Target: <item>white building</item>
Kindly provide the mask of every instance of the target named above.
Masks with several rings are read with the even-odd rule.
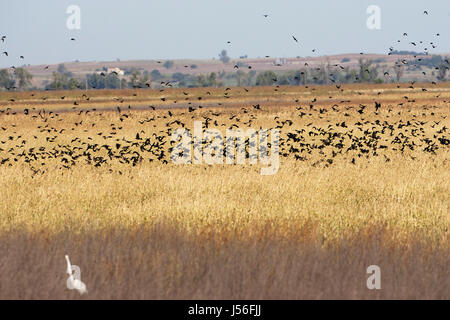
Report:
[[[114,73],[119,76],[123,76],[124,75],[124,71],[119,68],[107,68],[107,70],[105,71],[98,71],[97,74],[102,74],[107,75],[105,74],[110,74]]]
[[[118,75],[122,76],[124,75],[124,71],[119,68],[115,67],[117,68],[107,68],[107,71],[105,71],[109,74],[110,73],[116,73]]]

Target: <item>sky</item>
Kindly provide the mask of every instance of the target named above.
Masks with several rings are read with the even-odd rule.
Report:
[[[81,0],[77,1],[51,0],[2,0],[0,4],[0,37],[6,35],[5,41],[0,43],[0,52],[7,51],[9,56],[0,53],[0,67],[19,66],[25,64],[48,64],[72,61],[99,61],[157,59],[206,59],[217,58],[220,51],[226,49],[230,57],[235,58],[244,55],[251,57],[280,57],[313,56],[349,53],[387,53],[390,49],[422,51],[427,46],[430,53],[450,53],[450,0],[369,0],[318,0],[312,1],[290,0],[130,0],[126,1],[108,0]],[[371,4],[380,7],[380,29],[369,29],[366,23],[370,15],[366,11]],[[69,29],[66,24],[69,16],[67,9],[71,4],[80,8],[80,29]],[[432,50],[430,42],[435,43],[438,47]],[[426,46],[420,45],[418,41],[423,41]],[[413,46],[410,42],[415,42],[417,46]],[[409,36],[402,36],[405,31]],[[298,38],[296,43],[292,36]]]

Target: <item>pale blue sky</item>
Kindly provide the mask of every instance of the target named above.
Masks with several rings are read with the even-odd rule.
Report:
[[[198,58],[215,58],[221,49],[227,49],[231,57],[238,57],[246,54],[250,57],[266,56],[283,57],[308,56],[354,52],[387,53],[390,46],[400,49],[421,51],[423,47],[414,47],[408,42],[424,40],[432,53],[450,52],[450,0],[444,0],[369,0],[321,0],[311,1],[289,0],[169,0],[160,1],[146,0],[77,0],[68,1],[56,0],[2,0],[0,4],[0,35],[8,36],[4,43],[0,42],[0,52],[8,51],[10,56],[0,55],[0,67],[24,64],[46,64],[70,61],[108,60]],[[81,7],[81,30],[68,30],[66,26],[66,8],[72,4]],[[381,30],[369,30],[366,26],[366,8],[373,4],[381,7]],[[428,42],[434,42],[439,46],[432,49]],[[299,40],[299,44],[293,41],[292,34]],[[403,32],[409,33],[407,38],[402,36]],[[24,54],[24,61],[17,58]],[[422,13],[428,9],[428,16]],[[401,38],[401,45],[395,42]],[[265,19],[262,14],[270,14]],[[72,36],[76,41],[69,41]],[[318,49],[312,54],[311,49]]]

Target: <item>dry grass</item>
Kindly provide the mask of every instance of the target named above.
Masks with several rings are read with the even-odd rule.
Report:
[[[209,299],[396,298],[450,299],[449,254],[449,148],[438,139],[448,138],[449,114],[446,86],[439,92],[409,93],[411,101],[398,106],[404,92],[378,95],[376,89],[369,88],[360,95],[345,93],[355,101],[336,104],[338,111],[332,110],[325,87],[313,110],[304,102],[294,103],[292,95],[285,95],[280,104],[265,100],[273,97],[273,88],[258,92],[262,110],[253,109],[244,96],[227,99],[215,96],[227,106],[188,112],[184,109],[174,110],[171,117],[166,110],[136,111],[69,112],[39,116],[33,112],[28,115],[6,111],[1,114],[0,160],[8,159],[0,168],[0,298],[39,299],[62,299],[79,298],[79,294],[65,289],[65,253],[80,267],[89,291],[83,298],[99,299],[118,298],[155,299],[189,298]],[[301,153],[306,159],[298,162],[289,150],[294,143],[285,140],[279,173],[271,176],[260,176],[258,165],[176,165],[155,160],[153,155],[140,151],[140,140],[134,139],[137,132],[143,137],[162,136],[168,143],[163,147],[167,156],[170,137],[166,128],[178,128],[172,121],[178,119],[191,129],[193,120],[217,119],[219,129],[224,130],[237,121],[231,115],[238,115],[240,127],[271,128],[290,118],[295,122],[281,128],[282,139],[296,130],[307,129],[301,140],[310,145],[321,145],[325,136],[308,135],[308,131],[321,132],[330,128],[340,134],[345,148],[354,143],[345,135],[350,133],[362,140],[388,124],[394,129],[376,133],[380,136],[377,146],[387,144],[386,150],[375,147],[375,153],[362,154],[360,148],[336,154],[336,143]],[[119,142],[142,154],[142,159],[133,166],[118,158],[110,159],[97,168],[83,156],[87,144],[107,144],[113,148]],[[372,264],[380,265],[382,272],[382,291],[371,291],[366,288],[366,267]],[[78,157],[65,168],[61,151],[68,148]],[[413,150],[390,143],[395,137],[414,144]],[[104,150],[92,150],[92,156],[107,157]],[[369,105],[362,115],[356,111],[360,103]],[[382,109],[376,112],[372,100],[382,101]],[[438,146],[433,152],[423,151],[429,143]],[[24,102],[17,102],[16,111],[24,107]],[[30,159],[30,147],[37,158]],[[153,116],[155,121],[140,123]],[[346,120],[347,127],[336,125]],[[203,92],[188,91],[193,96]]]
[[[1,230],[8,231],[24,229],[30,232],[44,231],[51,234],[66,231],[77,233],[107,229],[111,226],[129,228],[158,223],[166,223],[175,225],[194,235],[208,233],[213,225],[226,238],[236,237],[236,233],[243,235],[251,235],[261,227],[272,226],[279,236],[290,238],[290,233],[309,221],[317,226],[317,233],[327,243],[357,234],[369,226],[379,227],[383,226],[392,233],[392,239],[407,241],[414,236],[436,245],[448,243],[448,191],[449,171],[442,159],[431,159],[421,164],[411,160],[396,161],[386,164],[382,161],[362,163],[356,166],[344,162],[327,168],[316,168],[291,162],[283,163],[278,173],[272,176],[261,176],[257,167],[226,166],[210,166],[144,165],[129,169],[123,174],[102,169],[85,166],[66,171],[57,170],[32,177],[27,170],[25,174],[20,168],[1,168],[0,186],[3,191],[0,196],[0,207],[4,217],[0,225]]]
[[[226,241],[220,240],[222,230],[213,226],[209,231],[215,235],[195,237],[187,234],[175,225],[155,225],[151,227],[103,231],[78,235],[68,232],[47,237],[47,234],[31,235],[27,233],[11,234],[1,237],[2,245],[0,252],[2,258],[0,266],[0,299],[331,299],[448,299],[450,286],[448,266],[450,262],[448,251],[443,249],[430,252],[428,248],[411,241],[409,249],[391,248],[389,243],[383,243],[378,236],[377,230],[372,230],[369,238],[361,237],[337,243],[335,247],[325,248],[311,236],[309,227],[299,228],[290,240],[283,240],[271,232],[263,229],[258,236],[238,235]],[[87,284],[88,293],[81,297],[77,292],[67,290],[65,286],[66,279],[64,254],[70,253],[72,262],[81,266],[81,280]],[[366,268],[374,263],[381,267],[381,290],[367,290],[366,285],[367,276]]]

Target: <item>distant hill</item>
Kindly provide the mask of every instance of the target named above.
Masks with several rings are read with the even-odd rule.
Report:
[[[425,56],[426,54],[422,52],[408,51],[404,50],[400,51],[396,50],[394,50],[389,53],[391,55],[410,55],[421,56]]]
[[[84,78],[86,74],[92,73],[109,68],[119,68],[125,71],[136,69],[149,72],[156,70],[163,74],[185,73],[195,75],[213,72],[232,72],[236,71],[235,64],[241,66],[241,70],[247,71],[251,70],[258,71],[278,71],[297,70],[305,66],[305,62],[310,67],[324,65],[328,63],[331,65],[339,64],[345,67],[357,67],[359,58],[371,59],[379,63],[393,64],[399,59],[414,59],[413,55],[407,54],[403,55],[361,54],[342,54],[337,55],[314,57],[284,58],[259,58],[231,59],[229,63],[225,64],[218,59],[204,60],[173,60],[173,66],[168,69],[163,66],[167,60],[140,60],[118,61],[100,61],[78,62],[63,62],[67,70],[71,72],[75,78]],[[26,66],[26,68],[33,76],[32,86],[41,87],[47,81],[51,80],[53,72],[57,71],[58,64],[50,65],[38,65]]]
[[[85,62],[80,61],[62,62],[70,77],[77,79],[78,83],[85,83],[86,75],[95,73],[104,75],[113,70],[125,84],[130,80],[130,76],[133,71],[137,70],[141,73],[151,74],[152,87],[157,86],[160,81],[169,81],[177,87],[177,79],[190,78],[192,84],[192,79],[199,75],[208,75],[214,72],[219,76],[223,85],[234,85],[236,79],[232,81],[228,79],[235,78],[238,70],[253,74],[253,83],[256,74],[266,71],[272,71],[279,75],[291,72],[292,79],[292,71],[296,72],[307,69],[310,77],[321,68],[327,68],[328,72],[334,73],[344,72],[349,73],[352,69],[354,74],[359,72],[359,59],[370,60],[377,69],[377,78],[381,81],[393,82],[394,65],[401,62],[405,70],[402,76],[402,81],[436,81],[436,63],[441,63],[447,55],[437,56],[425,55],[410,51],[393,51],[389,54],[363,54],[353,53],[313,57],[279,58],[275,57],[253,58],[242,57],[237,59],[231,59],[227,64],[218,59],[200,60],[186,59],[170,60],[89,61]],[[57,72],[59,64],[49,65],[29,65],[24,67],[33,75],[32,88],[43,88],[53,80],[53,72]],[[382,77],[388,70],[390,75],[388,79]]]

